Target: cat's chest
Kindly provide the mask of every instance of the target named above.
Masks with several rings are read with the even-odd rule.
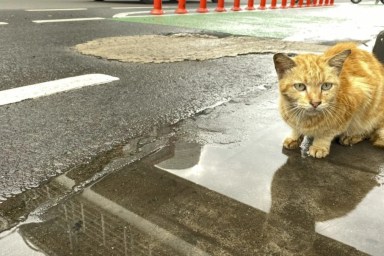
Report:
[[[323,133],[327,132],[331,129],[334,129],[334,127],[330,127],[330,123],[325,120],[321,117],[317,117],[295,118],[288,118],[284,120],[292,127],[300,133],[309,136],[315,136],[321,133]]]

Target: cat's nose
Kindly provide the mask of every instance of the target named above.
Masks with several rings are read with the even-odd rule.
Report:
[[[310,104],[314,107],[312,108],[317,108],[321,103],[321,101],[318,101],[314,102],[316,101],[311,101]]]

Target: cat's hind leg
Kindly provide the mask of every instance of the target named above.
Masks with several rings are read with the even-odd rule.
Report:
[[[372,139],[374,147],[375,146],[384,148],[384,127],[380,127],[382,128],[377,129],[371,139]]]
[[[360,142],[366,139],[366,136],[364,135],[346,135],[344,134],[339,137],[339,143],[342,145],[347,146],[351,146]]]

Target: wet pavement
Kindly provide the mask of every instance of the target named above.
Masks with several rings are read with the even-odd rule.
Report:
[[[0,255],[274,255],[382,255],[384,250],[384,151],[373,147],[368,141],[349,148],[333,143],[330,154],[325,160],[307,157],[299,150],[288,151],[282,149],[282,141],[289,130],[278,115],[276,79],[269,53],[280,48],[274,47],[261,55],[251,55],[200,62],[180,62],[176,65],[158,66],[149,63],[141,66],[150,75],[138,78],[133,76],[139,69],[131,64],[104,61],[105,66],[128,72],[127,76],[138,84],[134,92],[125,88],[122,84],[115,85],[119,90],[112,105],[101,104],[95,116],[89,115],[74,131],[85,130],[84,134],[69,133],[66,124],[62,128],[73,143],[69,151],[67,143],[65,153],[86,150],[76,144],[83,138],[93,146],[85,149],[93,152],[95,138],[88,133],[98,128],[90,121],[105,122],[100,133],[108,141],[124,137],[124,142],[105,143],[101,155],[85,158],[81,165],[68,165],[74,161],[61,162],[55,161],[45,169],[52,178],[36,188],[25,186],[24,172],[30,170],[17,163],[22,172],[10,171],[9,177],[21,178],[21,182],[9,182],[3,186],[11,190],[2,200],[0,207]],[[259,18],[242,11],[244,18],[253,20],[255,27],[262,29],[255,32],[244,21],[242,29],[224,22],[223,27],[256,33],[260,36],[287,40],[314,41],[327,44],[344,39],[366,41],[383,28],[379,6],[347,6],[350,16],[358,13],[367,16],[367,22],[355,23],[362,17],[357,14],[354,20],[347,19],[340,7],[328,9],[328,16],[316,15],[315,9],[305,9],[300,17],[295,9],[282,18],[280,13],[287,10],[276,11],[280,23],[271,24],[280,31],[273,31],[263,23],[266,18],[272,20],[272,12],[258,12]],[[140,100],[144,87],[150,87],[147,101],[154,102],[158,92],[164,93],[182,88],[189,95],[172,98],[166,93],[167,104],[162,107],[155,105],[143,114],[148,120],[140,129],[153,123],[148,116],[157,116],[167,111],[173,115],[160,117],[175,125],[145,131],[139,136],[128,131],[129,124],[107,119],[141,112],[141,105],[133,102],[124,108],[123,102],[130,102],[126,95],[132,94]],[[99,89],[69,108],[76,111],[85,105],[90,109],[95,109],[89,98],[105,103],[106,89]],[[38,153],[47,157],[57,155],[57,145],[46,141],[49,150]],[[205,25],[212,32],[233,33],[210,27],[210,21],[218,23],[215,15],[206,16]],[[6,115],[19,122],[17,107],[13,106]],[[196,28],[194,17],[184,16],[193,21],[191,25],[181,23],[182,17],[177,18],[181,27]],[[39,184],[43,182],[36,177],[42,169],[34,168],[29,176]],[[130,22],[153,22],[154,18],[126,18]],[[212,99],[196,103],[197,96],[213,94]],[[57,109],[46,103],[42,108],[50,110],[52,116],[57,116]],[[34,102],[26,102],[28,109],[34,109],[37,116],[41,115]],[[331,38],[328,31],[334,27],[335,15],[340,22]],[[16,141],[24,147],[30,137],[30,133]],[[175,114],[175,106],[185,106],[185,112]],[[70,96],[59,95],[65,99],[61,105],[68,105]],[[305,21],[315,20],[323,24],[318,27]],[[345,27],[357,25],[352,35]],[[66,120],[61,107],[62,124],[73,119]],[[44,132],[32,123],[28,127]],[[197,74],[188,80],[184,74]],[[281,21],[293,26],[285,29]],[[163,74],[160,81],[153,74]],[[203,107],[216,102],[213,108]],[[296,33],[291,32],[297,27],[302,28]],[[299,17],[298,23],[293,22],[293,17]],[[51,103],[56,107],[56,100],[54,96]],[[137,123],[136,114],[130,121]],[[121,127],[118,132],[110,132],[117,127]],[[309,144],[303,143],[303,152]],[[15,158],[23,159],[21,152]],[[212,85],[221,89],[213,90]]]
[[[0,205],[2,229],[11,228],[0,235],[1,255],[253,255],[381,255],[384,250],[384,223],[382,219],[384,212],[384,164],[383,151],[366,142],[350,147],[333,144],[329,158],[319,160],[303,156],[299,150],[287,151],[282,149],[282,141],[288,130],[278,114],[276,88],[238,97],[212,109],[206,109],[194,117],[183,121],[174,126],[154,131],[149,136],[133,140],[125,146],[112,150],[96,161],[55,178],[40,188],[33,189],[8,200]]]

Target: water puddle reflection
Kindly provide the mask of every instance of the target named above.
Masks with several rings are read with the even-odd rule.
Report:
[[[276,136],[266,136],[266,134],[260,134],[256,137],[250,139],[248,143],[243,143],[239,146],[207,145],[201,146],[200,144],[180,142],[176,144],[175,156],[157,165],[160,168],[178,176],[203,186],[268,213],[271,203],[271,191],[270,187],[275,171],[286,162],[287,158],[281,151],[281,144],[284,134],[282,127],[275,126],[270,128],[267,133],[276,134]],[[187,166],[182,164],[187,162]]]
[[[40,249],[36,247],[32,244],[21,234],[17,228],[16,228],[9,231],[3,232],[0,237],[0,248],[2,248],[0,255],[10,255],[8,256],[15,255],[41,256],[46,255],[40,251]]]
[[[210,255],[235,254],[239,251],[247,252],[256,250],[258,241],[253,241],[255,229],[260,230],[260,221],[263,217],[261,213],[248,206],[244,205],[219,194],[167,173],[153,166],[153,165],[173,155],[172,147],[168,147],[152,156],[109,175],[99,182],[66,201],[51,208],[40,216],[41,222],[23,224],[18,227],[18,231],[28,243],[49,255]],[[70,187],[73,182],[68,178],[59,180],[62,186]],[[235,234],[242,233],[241,239],[236,236],[226,236],[231,229]],[[223,211],[227,212],[225,217],[218,219]],[[253,227],[249,228],[250,223]]]
[[[275,134],[283,134],[284,127],[275,126],[265,134],[250,139],[250,143],[243,143],[235,147],[208,145],[199,148],[196,144],[189,145],[183,142],[176,144],[176,151],[173,159],[167,160],[156,166],[162,169],[258,209],[266,213],[266,219],[262,231],[263,240],[262,253],[269,254],[317,255],[325,253],[329,255],[380,255],[384,250],[384,223],[382,219],[384,212],[384,189],[378,181],[383,174],[382,169],[383,162],[382,151],[365,142],[352,148],[347,148],[334,144],[332,157],[320,160],[307,157],[303,158],[300,152],[281,150],[281,138]],[[180,164],[187,157],[192,166],[187,167]],[[362,151],[365,159],[361,161]]]
[[[79,175],[68,173],[52,180],[49,184],[28,193],[18,199],[10,200],[0,205],[0,216],[13,216],[14,220],[23,216],[22,212],[33,212],[26,221],[12,230],[1,234],[0,243],[3,252],[13,251],[13,255],[37,255],[41,252],[48,255],[270,255],[381,255],[384,250],[384,189],[382,182],[384,161],[382,150],[374,148],[366,141],[350,148],[333,144],[330,156],[324,159],[303,158],[299,150],[287,151],[281,149],[281,142],[288,129],[277,119],[273,101],[257,105],[258,112],[247,104],[248,110],[259,115],[245,125],[248,130],[247,140],[241,137],[243,126],[237,126],[233,133],[228,127],[218,127],[224,123],[212,124],[211,116],[221,116],[214,112],[205,117],[209,125],[194,121],[206,132],[204,139],[210,136],[234,143],[196,143],[202,140],[191,140],[182,131],[163,140],[153,139],[161,149],[136,162],[115,160],[115,166],[123,166],[95,179],[81,187],[77,185],[93,177],[94,170],[88,169]],[[111,158],[126,156],[125,147],[100,163],[92,165],[100,169]],[[56,199],[56,203],[43,207],[46,200]],[[244,110],[244,116],[249,117],[251,113]]]

